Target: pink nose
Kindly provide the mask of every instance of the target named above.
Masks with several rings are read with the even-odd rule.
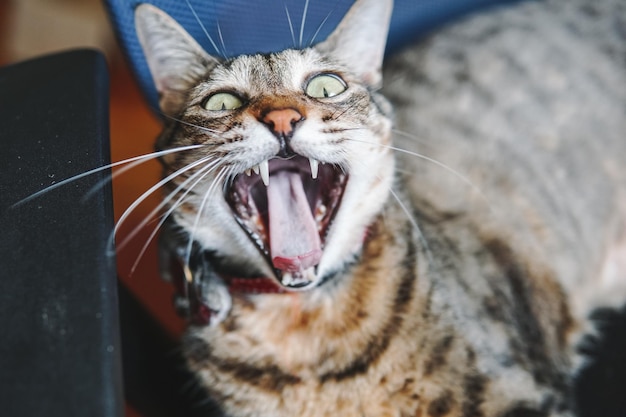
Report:
[[[289,137],[291,136],[295,127],[296,123],[303,119],[302,115],[294,109],[290,108],[286,108],[284,109],[272,110],[263,116],[262,122],[268,126],[269,128],[275,135]]]

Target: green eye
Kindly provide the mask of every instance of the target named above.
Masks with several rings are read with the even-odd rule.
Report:
[[[241,107],[243,104],[240,98],[233,94],[229,93],[222,92],[211,95],[204,103],[203,106],[206,110],[215,111],[219,111],[234,110]]]
[[[305,89],[305,93],[309,96],[315,98],[328,98],[336,96],[344,92],[348,88],[342,79],[335,75],[329,74],[321,74],[311,78]]]

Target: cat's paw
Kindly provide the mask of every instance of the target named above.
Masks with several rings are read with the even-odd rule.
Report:
[[[208,317],[206,318],[207,324],[213,326],[222,322],[228,315],[232,306],[232,298],[227,286],[224,282],[217,274],[204,270],[203,275],[200,279],[200,301],[203,307],[208,309]]]
[[[174,284],[176,291],[174,298],[174,305],[178,314],[188,319],[196,325],[208,325],[213,326],[222,322],[230,312],[232,304],[232,299],[226,283],[215,271],[204,253],[195,242],[190,248],[181,237],[180,233],[176,233],[174,227],[168,227],[162,234],[160,242],[160,271],[163,278]]]

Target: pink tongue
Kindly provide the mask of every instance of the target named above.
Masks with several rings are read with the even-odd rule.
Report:
[[[304,191],[302,181],[298,173],[281,171],[271,176],[267,190],[269,217],[270,250],[274,267],[287,272],[300,272],[319,263],[322,254],[319,234]]]

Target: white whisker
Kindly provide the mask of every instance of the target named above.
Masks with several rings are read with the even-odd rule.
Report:
[[[73,176],[51,185],[19,201],[11,206],[12,209],[22,205],[48,192],[72,182],[96,173],[103,171],[122,165],[136,162],[138,165],[147,161],[169,154],[198,148],[206,145],[190,145],[188,146],[174,148],[142,155],[130,158],[89,170],[80,174]],[[106,182],[110,181],[110,177],[101,181],[102,184],[98,183],[93,187],[100,187]],[[93,190],[89,190],[88,195],[92,194]]]
[[[423,246],[429,261],[429,268],[435,265],[432,252],[429,244],[417,221],[414,216],[414,215],[404,203],[393,189],[392,187],[387,188],[398,204],[402,210],[406,215],[408,220],[418,235],[418,237]],[[382,178],[376,174],[376,178],[382,182]],[[358,161],[361,165],[365,166],[364,162]]]
[[[130,270],[130,275],[133,275],[140,261],[150,245],[163,225],[175,210],[179,208],[182,202],[185,198],[198,183],[204,179],[211,173],[217,161],[213,161],[187,179],[168,195],[159,206],[148,215],[146,219],[149,219],[164,207],[168,202],[172,200],[175,195],[182,190],[187,187],[188,184],[195,179],[195,181],[171,206],[161,217],[160,221],[152,231],[150,235],[142,247],[135,261]],[[138,230],[146,226],[149,221],[145,220],[135,229]]]
[[[117,250],[120,250],[128,244],[144,226],[148,224],[174,197],[176,193],[183,189],[196,178],[204,173],[205,170],[209,170],[217,164],[217,161],[209,161],[207,166],[203,167],[197,172],[193,174],[179,185],[177,186],[175,190],[162,200],[144,219],[144,220],[137,225],[132,232],[127,234],[122,242],[117,245]],[[203,161],[208,161],[210,157],[205,157]],[[185,195],[190,191],[189,189]]]
[[[224,57],[227,57],[228,55],[226,51],[226,48],[222,33],[221,28],[219,21],[216,24],[219,38],[222,49],[222,53]]]
[[[393,146],[390,145],[378,144],[352,138],[348,138],[348,140],[382,147],[398,152],[407,154],[424,160],[438,166],[454,175],[473,190],[476,193],[480,196],[491,210],[491,206],[489,201],[482,191],[476,186],[467,177],[445,164],[437,160],[422,154]]]
[[[296,43],[294,31],[291,18],[286,4],[284,4],[286,14],[288,22],[291,35],[294,48],[298,45]]]
[[[392,195],[401,208],[406,214],[409,221],[415,229],[418,234],[420,240],[426,251],[429,261],[430,265],[434,265],[432,254],[430,247],[426,238],[413,215],[392,188],[389,188],[389,190]]]
[[[224,133],[217,130],[195,124],[188,122],[185,121],[166,114],[160,111],[158,111],[162,116],[169,119],[181,124],[192,127],[214,134],[219,134]]]
[[[305,25],[308,10],[309,0],[306,0],[305,2],[301,23],[299,37],[299,47],[302,48],[303,44],[303,36]]]
[[[216,44],[208,32],[205,26],[200,19],[192,5],[191,6],[190,0],[186,0],[186,2],[195,19],[203,31],[206,37],[209,41],[217,53],[220,51]],[[213,59],[217,62],[219,62],[214,57]]]
[[[430,145],[432,145],[431,141],[428,141],[428,140],[416,135],[408,133],[409,132],[402,131],[394,128],[393,130],[392,128],[392,132],[400,136],[402,136],[406,138],[414,140],[423,144]]]
[[[222,181],[226,175],[226,171],[222,169],[218,174],[204,196],[201,203],[195,218],[189,237],[188,245],[186,251],[185,260],[185,264],[189,266],[193,244],[199,222],[209,197],[213,194],[216,185]]]
[[[330,11],[322,21],[316,30],[311,39],[309,43],[309,46],[312,46],[314,43],[316,38],[323,27],[334,11],[334,9]]]
[[[110,248],[114,248],[114,239],[121,227],[133,211],[154,192],[173,179],[185,172],[194,168],[197,166],[202,164],[209,160],[209,157],[205,157],[174,172],[161,180],[145,192],[130,205],[124,212],[116,224],[114,229],[109,239],[108,246]]]

